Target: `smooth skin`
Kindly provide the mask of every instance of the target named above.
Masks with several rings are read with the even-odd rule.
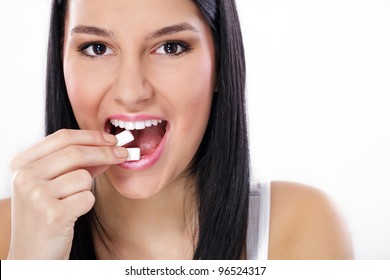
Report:
[[[12,179],[12,199],[0,201],[0,216],[3,222],[0,231],[0,258],[5,259],[68,259],[73,235],[73,227],[76,219],[94,207],[110,237],[110,253],[94,231],[94,242],[98,259],[192,259],[197,237],[196,206],[192,178],[183,176],[199,146],[208,122],[216,78],[214,46],[210,30],[192,0],[147,0],[137,1],[111,0],[70,0],[65,29],[63,60],[65,80],[71,104],[81,131],[62,130],[47,137],[29,149],[15,156],[11,161]],[[269,258],[274,259],[347,259],[353,257],[348,235],[332,205],[323,193],[308,187],[286,182],[273,182]],[[134,171],[123,169],[117,165],[126,161],[127,151],[115,146],[115,138],[103,132],[107,115],[118,114],[151,114],[161,116],[169,122],[170,130],[164,150],[158,162],[146,170]],[[91,189],[94,177],[97,181],[92,193]],[[184,42],[189,48],[184,47],[174,42]],[[245,247],[241,255],[245,259]]]
[[[334,207],[327,197],[321,192],[314,188],[295,183],[287,182],[271,182],[271,215],[270,222],[269,259],[290,260],[308,260],[313,259],[332,260],[353,259],[354,256],[350,236],[343,220],[336,212]],[[11,232],[11,200],[8,199],[0,201],[0,215],[3,220],[3,225],[0,229],[0,259],[6,259],[8,254]],[[245,260],[245,248],[241,257]]]

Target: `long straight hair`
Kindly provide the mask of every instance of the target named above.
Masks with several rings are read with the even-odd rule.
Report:
[[[209,121],[206,131],[199,148],[192,162],[189,172],[196,180],[196,194],[197,198],[199,227],[198,231],[199,235],[194,252],[193,259],[239,259],[242,251],[245,240],[248,216],[248,203],[250,172],[245,99],[245,59],[239,20],[234,0],[193,0],[211,29],[215,46],[218,92],[214,93]],[[46,86],[46,134],[48,135],[60,129],[79,129],[67,93],[64,78],[62,59],[64,27],[67,5],[65,0],[53,0],[52,6],[48,47]],[[92,210],[77,220],[75,226],[75,232],[70,257],[72,259],[96,259],[91,230],[99,225]]]

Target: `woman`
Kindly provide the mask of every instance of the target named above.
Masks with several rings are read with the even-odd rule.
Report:
[[[275,259],[343,259],[352,257],[349,241],[341,224],[325,196],[314,189],[290,183],[273,182],[270,191],[266,183],[259,189],[254,186],[250,196],[250,174],[244,93],[245,85],[245,65],[241,34],[234,1],[196,0],[144,0],[140,1],[72,0],[53,1],[47,70],[46,137],[42,142],[15,156],[11,162],[11,168],[14,172],[12,200],[1,201],[1,214],[8,223],[1,228],[1,257],[12,259],[249,259],[261,257]],[[132,131],[136,140],[122,147],[117,147],[115,135],[125,129]],[[141,160],[127,161],[129,147],[140,147]]]

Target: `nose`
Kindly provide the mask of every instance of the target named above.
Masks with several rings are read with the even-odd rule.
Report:
[[[119,103],[127,108],[136,106],[144,103],[151,99],[153,95],[153,90],[151,84],[148,82],[147,75],[145,68],[140,61],[134,59],[121,62],[117,77],[113,90],[114,92],[114,98],[115,102]]]

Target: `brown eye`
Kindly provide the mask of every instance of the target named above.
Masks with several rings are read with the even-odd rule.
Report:
[[[92,48],[93,48],[93,50],[94,54],[99,56],[105,54],[105,53],[107,49],[107,47],[105,45],[101,44],[94,44]]]
[[[180,47],[176,44],[172,43],[168,43],[164,45],[164,51],[168,54],[176,54],[179,48]]]
[[[171,41],[173,42],[167,42],[161,45],[160,46],[155,52],[156,54],[165,55],[177,56],[182,54],[189,50],[189,46],[186,43],[178,41],[177,42]]]
[[[113,54],[114,53],[112,49],[105,44],[103,43],[96,42],[96,43],[93,42],[91,43],[86,44],[79,49],[80,52],[85,55],[89,57],[94,57],[92,58],[100,57]]]

